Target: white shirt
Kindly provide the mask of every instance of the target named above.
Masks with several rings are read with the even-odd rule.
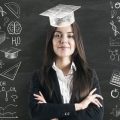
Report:
[[[63,98],[63,103],[69,103],[70,101],[71,96],[72,94],[73,80],[73,72],[76,71],[76,67],[73,61],[70,68],[70,69],[67,75],[64,75],[64,74],[61,69],[58,68],[55,64],[55,62],[54,62],[52,67],[56,72],[57,75],[60,88],[60,91]]]

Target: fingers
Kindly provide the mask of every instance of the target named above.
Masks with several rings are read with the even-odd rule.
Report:
[[[97,89],[98,88],[94,88],[89,94],[90,95],[92,95]]]
[[[95,100],[91,102],[96,105],[98,106],[96,107],[103,107],[101,103],[100,103],[98,99],[93,99]]]
[[[34,94],[33,93],[34,97],[39,97],[41,95]]]
[[[46,103],[46,101],[44,97],[40,91],[39,92],[40,95],[36,94],[33,94],[35,98],[33,99],[35,99],[39,102],[42,103]]]
[[[38,101],[40,102],[36,102],[39,104],[45,103],[42,101]]]
[[[89,94],[87,98],[88,98],[89,102],[94,104],[98,106],[98,107],[102,107],[102,105],[99,100],[99,99],[103,100],[103,97],[102,96],[98,94],[94,94],[97,89],[98,88],[96,88],[92,90]]]
[[[96,94],[92,95],[96,98],[101,98],[99,99],[103,100],[103,97],[100,95]]]
[[[44,97],[40,91],[39,90],[39,94],[43,97]]]

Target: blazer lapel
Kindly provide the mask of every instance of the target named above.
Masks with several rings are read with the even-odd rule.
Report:
[[[53,91],[57,99],[58,103],[63,103],[62,100],[61,91],[60,93],[60,88],[57,76],[55,70],[52,69],[54,68],[51,68],[50,73],[52,83],[53,87],[53,90],[55,91]]]

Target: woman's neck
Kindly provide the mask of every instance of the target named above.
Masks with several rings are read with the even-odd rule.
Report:
[[[58,58],[58,60],[57,58],[55,62],[57,67],[63,71],[64,75],[68,74],[68,73],[70,69],[71,63],[71,59],[69,58]]]

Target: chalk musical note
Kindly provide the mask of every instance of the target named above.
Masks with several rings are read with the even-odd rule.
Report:
[[[0,12],[2,16],[2,17],[7,14],[0,5]]]

